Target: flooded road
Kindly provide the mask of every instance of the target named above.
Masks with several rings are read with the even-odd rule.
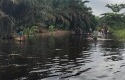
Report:
[[[125,71],[125,49],[124,47],[125,43],[121,41],[115,40],[100,40],[96,42],[86,40],[83,36],[75,35],[67,35],[58,37],[50,36],[39,36],[35,37],[23,42],[12,41],[6,42],[0,42],[0,80],[125,80],[125,75],[124,77]]]

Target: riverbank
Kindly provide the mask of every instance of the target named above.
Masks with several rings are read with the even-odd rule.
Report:
[[[36,36],[40,36],[44,37],[51,36],[57,37],[61,36],[59,37],[66,35],[71,34],[71,31],[59,30],[55,30],[57,31],[48,32],[50,31],[42,33],[38,33],[34,35],[30,35],[29,37]],[[14,37],[15,40],[20,41],[27,40],[28,36],[26,35],[21,36],[23,37],[18,36]]]
[[[37,36],[52,36],[50,35],[57,36],[61,36],[66,35],[71,33],[71,31],[59,30],[55,31],[42,33],[38,33]]]

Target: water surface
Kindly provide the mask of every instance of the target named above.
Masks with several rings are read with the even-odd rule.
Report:
[[[78,35],[67,35],[63,36],[57,37],[51,36],[42,36],[32,37],[28,40],[20,43],[21,42],[16,41],[0,42],[0,80],[125,80],[124,74],[125,74],[125,54],[124,42],[116,40],[105,40],[107,41],[101,40],[96,42],[87,40],[82,36]]]

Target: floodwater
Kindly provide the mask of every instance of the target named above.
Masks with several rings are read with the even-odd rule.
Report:
[[[28,40],[23,42],[14,41],[0,42],[0,80],[125,80],[125,75],[124,77],[125,71],[125,43],[121,41],[115,39],[111,40],[100,40],[96,42],[87,40],[82,36],[78,35],[65,35],[60,37],[56,36],[57,37],[51,36],[42,36],[32,37]]]

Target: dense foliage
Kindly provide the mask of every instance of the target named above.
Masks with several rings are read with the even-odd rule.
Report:
[[[94,26],[95,28],[97,22],[96,21],[94,14],[93,16],[92,13],[91,8],[86,6],[85,3],[89,2],[90,1],[76,0],[0,0],[0,36],[2,39],[3,37],[7,38],[11,36],[14,30],[20,27],[26,28],[27,27],[31,26],[36,25],[39,27],[44,27],[48,28],[51,25],[55,26],[57,28],[62,29],[73,30],[79,27],[82,29],[86,30],[86,32],[90,28],[94,29]]]
[[[102,24],[106,24],[104,25],[109,26],[113,28],[121,27],[125,27],[125,14],[124,13],[120,13],[121,10],[125,8],[125,4],[109,4],[111,5],[108,4],[105,6],[109,8],[113,11],[109,13],[105,13],[101,15],[103,16],[99,19],[102,19],[100,20]]]

